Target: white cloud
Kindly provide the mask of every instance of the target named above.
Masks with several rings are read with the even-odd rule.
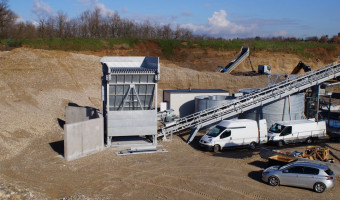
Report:
[[[97,0],[78,0],[78,2],[79,2],[85,6],[91,9],[95,8],[99,8],[101,12],[100,14],[103,16],[113,15],[115,12],[115,11],[108,8],[102,3],[98,3],[100,2]]]
[[[273,36],[276,37],[288,37],[289,35],[289,33],[288,32],[284,30],[279,30],[281,31],[275,32],[274,31]]]
[[[123,6],[120,10],[125,13],[128,13],[129,11],[129,9],[128,8],[124,6],[124,8]]]
[[[208,18],[208,24],[204,25],[184,24],[180,26],[183,28],[187,28],[193,31],[194,33],[199,34],[208,35],[216,37],[230,38],[235,37],[240,37],[250,35],[255,31],[257,30],[257,25],[255,24],[248,26],[239,25],[227,19],[227,14],[225,10],[221,10],[218,12],[214,12],[212,17]]]
[[[25,18],[24,20],[21,15],[17,14],[16,17],[17,15],[16,22],[16,23],[25,22]]]
[[[93,6],[97,4],[98,2],[98,0],[78,0],[79,3],[80,1],[80,3],[85,5],[88,6]]]
[[[32,12],[38,16],[39,17],[45,17],[50,16],[54,14],[54,10],[46,3],[41,0],[35,0],[33,3],[33,7]]]
[[[101,3],[97,3],[96,6],[96,8],[99,8],[101,12],[101,15],[106,16],[110,16],[114,14],[116,12],[112,10],[107,8],[106,7],[105,5]]]

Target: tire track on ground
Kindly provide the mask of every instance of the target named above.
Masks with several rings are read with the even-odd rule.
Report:
[[[228,191],[241,195],[250,199],[254,199],[258,200],[262,199],[266,200],[270,200],[270,198],[264,197],[258,194],[251,194],[243,190],[238,189],[228,186],[223,186],[216,184],[201,182],[196,182],[194,183],[199,184],[215,188],[218,188],[225,191]],[[139,173],[147,173],[153,175],[153,178],[161,176],[169,178],[173,178],[182,180],[183,181],[191,182],[195,180],[193,180],[187,177],[181,176],[175,176],[167,174],[164,172],[157,174],[157,176],[155,176],[155,170],[151,171],[141,170],[139,170]],[[213,199],[217,199],[209,195],[201,192],[197,192],[189,189],[182,188],[178,188],[178,190],[182,191],[187,191],[194,194],[199,195],[206,197],[210,197]],[[150,181],[146,182],[149,184],[149,183],[153,185],[157,186],[160,184],[151,183]],[[162,187],[168,187],[170,188],[174,186],[166,186],[162,185]],[[131,170],[135,170],[137,169],[133,169]],[[144,179],[142,182],[145,181]]]

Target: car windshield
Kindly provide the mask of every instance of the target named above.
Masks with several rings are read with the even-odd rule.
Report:
[[[281,133],[281,131],[286,127],[284,126],[279,124],[276,124],[272,125],[272,126],[269,130],[270,132],[277,133]]]
[[[216,127],[210,130],[207,135],[212,137],[216,137],[227,128],[220,126],[216,126]]]

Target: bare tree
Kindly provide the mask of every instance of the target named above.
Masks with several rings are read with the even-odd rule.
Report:
[[[33,38],[37,37],[36,33],[37,33],[36,27],[33,23],[29,22],[19,22],[12,28],[10,33],[13,38]]]
[[[37,33],[38,37],[43,38],[45,38],[47,35],[46,24],[47,18],[45,17],[40,17],[39,20],[39,24],[37,28]]]
[[[90,14],[89,29],[91,37],[95,38],[99,38],[100,36],[100,29],[101,23],[100,10],[99,8],[95,8],[93,12]]]
[[[323,43],[327,43],[328,41],[328,35],[323,35],[322,37],[321,35],[319,42]]]
[[[62,38],[66,37],[65,36],[65,32],[68,20],[68,18],[66,14],[62,11],[58,11],[56,18],[55,16],[56,26],[56,30],[57,34],[56,32],[57,37]]]
[[[10,37],[10,31],[15,22],[18,17],[8,8],[8,1],[6,0],[0,0],[0,38],[5,38]]]
[[[172,39],[173,32],[170,26],[170,24],[166,24],[168,25],[164,25],[162,28],[162,39]]]

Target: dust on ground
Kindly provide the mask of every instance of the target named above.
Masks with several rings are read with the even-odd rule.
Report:
[[[315,194],[309,190],[287,187],[270,187],[260,181],[261,170],[265,167],[265,161],[259,157],[258,151],[238,150],[229,150],[218,154],[202,151],[195,146],[196,140],[193,146],[187,145],[182,138],[187,136],[176,136],[173,142],[161,142],[163,148],[168,149],[168,153],[120,157],[115,155],[115,149],[109,148],[102,152],[67,163],[62,157],[63,149],[63,129],[65,106],[71,103],[101,109],[101,72],[100,56],[58,51],[37,50],[20,47],[9,52],[0,52],[0,108],[2,112],[0,119],[0,192],[1,198],[22,199],[56,199],[60,198],[73,199],[224,199],[303,199],[308,198],[313,199],[320,198],[335,199],[340,193],[339,186],[322,194]],[[161,60],[161,80],[159,84],[159,101],[162,101],[162,89],[215,88],[225,89],[234,92],[241,88],[265,87],[267,85],[266,76],[234,76],[214,72],[215,65],[231,52],[207,52],[210,62],[199,51],[182,61]],[[295,56],[275,54],[273,58],[261,61],[260,56],[272,57],[263,52],[263,56],[258,52],[254,57],[260,62],[280,62],[289,58],[293,59],[283,64],[277,72],[290,70],[290,63],[298,63],[299,58]],[[340,144],[336,143],[329,143],[333,148],[333,152],[339,157]],[[248,66],[241,65],[239,71],[248,71]],[[191,60],[196,56],[197,60]]]

